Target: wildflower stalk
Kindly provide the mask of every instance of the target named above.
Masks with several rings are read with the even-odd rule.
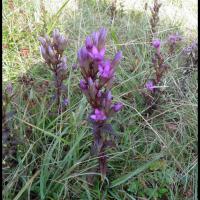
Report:
[[[152,112],[152,109],[155,108],[155,102],[158,101],[159,95],[157,94],[161,91],[160,90],[158,87],[164,74],[168,69],[168,64],[167,66],[164,62],[164,58],[162,54],[160,49],[161,47],[161,41],[158,39],[154,39],[152,42],[152,46],[154,47],[155,51],[154,56],[152,60],[152,62],[155,72],[155,76],[154,78],[149,80],[146,82],[145,87],[147,90],[147,91],[144,95],[146,102],[146,103],[149,107],[147,111],[148,113]]]
[[[83,78],[80,82],[80,87],[82,91],[86,97],[92,108],[92,112],[89,116],[89,120],[92,124],[93,128],[93,133],[94,139],[91,150],[91,154],[97,156],[99,161],[99,169],[101,173],[103,179],[106,175],[107,167],[107,157],[105,151],[107,147],[114,147],[115,143],[113,139],[115,138],[115,134],[111,124],[108,121],[114,114],[122,109],[122,103],[112,103],[113,98],[111,92],[112,85],[114,78],[114,74],[117,66],[122,56],[121,52],[118,52],[113,60],[105,59],[105,44],[107,31],[103,28],[96,32],[86,38],[85,45],[78,52],[78,62]]]
[[[156,32],[156,28],[158,24],[159,20],[159,10],[162,4],[160,4],[159,5],[158,0],[154,0],[154,3],[153,8],[150,8],[152,17],[150,20],[151,28],[151,39],[153,38]]]
[[[66,38],[59,33],[59,30],[55,29],[52,34],[52,38],[50,38],[46,35],[45,37],[39,37],[39,40],[41,44],[40,49],[42,56],[49,67],[49,68],[53,73],[54,77],[55,89],[55,95],[58,108],[58,113],[62,112],[61,111],[61,99],[62,95],[65,90],[65,86],[64,86],[63,82],[67,77],[66,72],[67,74],[67,66],[66,62],[67,60],[66,56],[62,55],[67,45],[67,41]]]

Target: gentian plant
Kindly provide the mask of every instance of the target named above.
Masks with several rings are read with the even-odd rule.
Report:
[[[115,143],[113,138],[115,138],[115,134],[111,125],[108,121],[113,115],[122,109],[123,106],[121,102],[115,103],[112,102],[113,96],[112,98],[111,90],[113,83],[115,70],[122,57],[122,53],[118,52],[115,56],[113,60],[105,59],[105,54],[106,50],[105,45],[107,32],[105,28],[102,28],[98,31],[93,33],[85,39],[85,44],[78,52],[78,62],[83,78],[80,82],[80,87],[82,91],[86,97],[92,108],[92,112],[89,116],[89,120],[93,126],[93,133],[94,139],[91,150],[92,154],[97,156],[99,161],[99,168],[103,179],[106,175],[107,167],[107,157],[105,151],[106,147],[115,147]]]
[[[159,95],[157,94],[160,92],[159,87],[159,85],[165,72],[167,71],[169,67],[168,65],[164,63],[164,58],[162,54],[160,49],[161,47],[161,42],[159,39],[155,39],[152,41],[152,45],[155,50],[154,56],[152,60],[152,62],[155,72],[155,76],[154,78],[149,80],[145,83],[145,87],[147,91],[144,95],[145,97],[146,103],[149,107],[148,111],[149,111],[156,107],[155,106],[156,99],[158,100]]]
[[[66,89],[65,84],[64,86],[63,82],[67,77],[67,60],[66,56],[62,55],[67,45],[67,40],[64,36],[60,34],[58,29],[55,29],[52,34],[52,38],[49,38],[49,36],[45,35],[45,37],[39,37],[39,40],[41,44],[40,49],[41,54],[49,68],[53,73],[56,93],[55,91],[55,98],[57,102],[58,107],[58,111],[60,114],[61,108],[61,101],[65,106],[68,102],[68,101],[64,96],[63,100],[62,98]]]

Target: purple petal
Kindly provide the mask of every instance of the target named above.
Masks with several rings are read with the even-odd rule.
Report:
[[[42,56],[45,60],[49,58],[48,57],[46,53],[46,49],[42,46],[40,46],[40,51],[42,55]]]
[[[99,109],[95,109],[95,113],[96,115],[101,114],[101,111]]]
[[[114,58],[112,63],[114,64],[112,65],[117,65],[120,61],[122,57],[122,52],[120,51],[117,53],[116,54]]]
[[[55,29],[52,34],[52,37],[55,39],[59,37],[59,30],[57,29]]]
[[[81,48],[78,52],[78,60],[81,62],[85,61],[88,57],[88,53],[86,49],[87,48],[82,47],[84,48]]]
[[[102,57],[104,57],[106,49],[105,48],[105,47],[101,49],[99,53]]]
[[[48,52],[51,57],[55,56],[54,55],[54,52],[52,48],[53,47],[48,46]]]
[[[100,74],[103,73],[103,67],[100,63],[98,66],[98,71],[99,69]]]
[[[115,105],[111,108],[113,108],[115,112],[117,112],[121,110],[123,106],[123,104],[119,102],[120,103],[113,104]]]
[[[66,107],[69,103],[69,100],[65,98],[63,101],[63,103]]]
[[[93,43],[91,37],[87,36],[89,37],[86,38],[85,45],[88,50],[92,49],[93,45]]]
[[[41,43],[44,47],[46,44],[46,42],[44,38],[43,37],[39,37],[38,39]]]
[[[145,85],[145,86],[148,90],[153,92],[155,87],[153,81],[149,80],[151,81],[148,81]]]
[[[99,39],[103,41],[105,41],[107,35],[107,31],[104,27],[100,29],[99,32]]]
[[[93,40],[93,44],[96,46],[98,46],[99,32],[94,32],[92,35]]]
[[[112,100],[112,95],[110,90],[107,94],[107,98],[108,100]]]
[[[152,42],[153,47],[157,49],[159,48],[161,43],[159,39],[154,39]]]
[[[91,115],[90,118],[94,120],[98,119],[97,118],[96,115]]]
[[[86,82],[84,80],[80,80],[80,87],[82,90],[86,90],[88,88]]]
[[[98,47],[100,50],[105,44],[107,34],[107,30],[105,28],[101,28],[99,31]]]

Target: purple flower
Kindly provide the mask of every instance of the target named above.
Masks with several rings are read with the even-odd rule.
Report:
[[[86,61],[90,61],[87,59],[89,58],[87,49],[84,47],[82,48],[78,51],[78,55],[77,55],[80,67],[81,67],[88,62]]]
[[[160,48],[161,43],[159,39],[154,39],[152,42],[153,47],[157,49]]]
[[[96,61],[102,61],[104,57],[105,53],[105,48],[102,48],[100,51],[96,48],[98,47],[93,46],[89,51],[88,49],[88,53],[91,58]]]
[[[112,109],[116,112],[120,111],[122,109],[123,105],[122,103],[118,102],[119,103],[115,103],[112,107]]]
[[[55,55],[55,54],[51,46],[48,46],[47,51],[48,49],[48,53],[50,57],[54,57]]]
[[[122,52],[120,51],[118,52],[117,52],[112,62],[114,64],[112,65],[117,65],[120,61],[122,57]]]
[[[88,36],[86,39],[85,43],[86,49],[91,50],[93,46],[93,42],[91,38],[91,37]]]
[[[40,46],[40,51],[42,55],[42,56],[46,61],[48,58],[48,56],[45,48],[43,47],[45,46]]]
[[[83,90],[87,90],[88,88],[88,87],[85,81],[84,80],[80,80],[80,88]]]
[[[170,43],[174,44],[178,41],[181,41],[182,39],[183,38],[179,35],[178,34],[177,32],[176,34],[174,34],[170,35],[168,39]]]
[[[103,121],[107,119],[106,115],[105,114],[102,110],[96,109],[95,108],[94,114],[93,114],[89,117],[95,121]]]
[[[105,28],[101,28],[99,32],[98,43],[98,47],[100,50],[103,46],[104,47],[106,39],[107,33],[106,29]]]
[[[105,62],[98,65],[98,69],[101,77],[106,78],[111,78],[113,76],[114,70],[109,60],[105,61]]]
[[[155,86],[152,80],[149,80],[145,85],[145,86],[149,91],[154,92]]]
[[[63,101],[63,105],[66,106],[68,105],[69,101],[66,97]]]
[[[46,45],[46,41],[43,37],[39,37],[38,39],[41,43],[43,47],[44,46]]]
[[[98,46],[99,34],[99,32],[95,32],[91,34],[91,36],[93,39],[93,44],[94,46]]]

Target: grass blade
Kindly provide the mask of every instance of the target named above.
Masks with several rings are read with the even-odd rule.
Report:
[[[149,168],[150,165],[157,160],[163,156],[162,154],[161,154],[156,157],[156,158],[149,162],[145,164],[133,171],[117,179],[112,182],[110,188],[112,188],[122,184],[123,183],[127,181],[131,178],[135,176]]]

